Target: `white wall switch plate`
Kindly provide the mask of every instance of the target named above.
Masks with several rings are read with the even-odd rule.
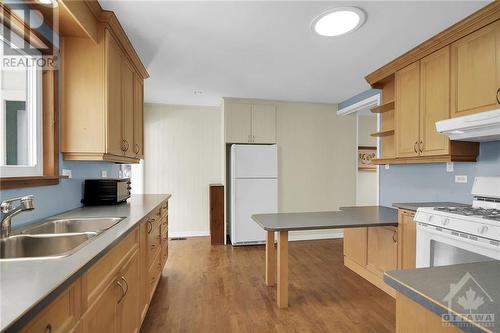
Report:
[[[107,170],[102,170],[101,173],[101,177],[103,178],[107,178]]]
[[[453,172],[454,170],[454,163],[452,162],[447,162],[446,165],[446,171],[449,172]]]
[[[69,169],[62,169],[62,176],[69,178],[72,178],[72,171]]]
[[[390,165],[388,164],[385,165],[385,170],[389,170],[390,169]]]
[[[467,183],[468,179],[466,178],[469,178],[465,175],[456,175],[455,178],[455,183]]]

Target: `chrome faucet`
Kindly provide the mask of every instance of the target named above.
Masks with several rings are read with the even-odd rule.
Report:
[[[0,207],[2,213],[0,231],[0,238],[9,237],[11,232],[11,219],[16,215],[24,211],[29,211],[34,209],[34,199],[33,195],[30,195],[21,197],[9,199],[1,202]],[[19,206],[18,204],[15,208],[12,203],[19,202]]]

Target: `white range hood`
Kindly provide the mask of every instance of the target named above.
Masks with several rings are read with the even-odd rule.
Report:
[[[436,122],[436,128],[438,132],[447,135],[452,140],[468,141],[479,142],[500,140],[500,109],[489,111],[487,111],[471,115],[453,118]]]

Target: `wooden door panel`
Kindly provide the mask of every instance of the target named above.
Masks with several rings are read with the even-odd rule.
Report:
[[[384,271],[393,270],[397,268],[397,230],[393,227],[370,227],[368,230],[368,239],[367,244],[369,250],[367,253],[367,268],[379,275],[382,279]]]
[[[496,96],[497,91],[500,87],[500,21],[495,22],[463,38],[452,44],[451,50],[451,115],[454,117],[465,115],[497,108],[498,104]]]
[[[106,29],[105,32],[105,44],[107,75],[106,81],[107,83],[107,135],[106,139],[107,145],[107,152],[111,154],[120,155],[122,154],[122,113],[121,109],[122,105],[122,97],[121,74],[122,70],[121,66],[122,52],[117,41],[116,41],[111,32]]]
[[[352,260],[362,266],[366,266],[367,262],[367,228],[349,228],[344,230],[344,256]]]
[[[139,301],[140,289],[139,262],[139,252],[136,251],[124,268],[120,279],[125,285],[126,291],[125,295],[120,303],[120,333],[135,333],[139,331],[141,307]]]
[[[129,62],[127,57],[123,56],[122,57],[122,120],[123,127],[122,134],[124,155],[131,157],[135,157],[134,149],[133,145],[134,141],[134,87],[135,83],[134,78],[134,71]]]
[[[436,155],[443,155],[449,153],[449,139],[436,131],[435,123],[441,120],[448,119],[450,115],[450,52],[448,46],[420,60],[421,62],[421,89],[420,120],[420,143],[421,155],[427,156]]]
[[[253,104],[252,107],[252,142],[257,143],[276,143],[276,105],[271,105]]]
[[[116,284],[117,280],[113,280],[108,285],[98,299],[83,317],[83,333],[89,333],[102,332],[115,333],[119,333],[118,324],[118,303],[121,293],[120,287]]]
[[[407,157],[418,156],[418,151],[417,146],[419,139],[419,115],[420,93],[420,63],[416,62],[404,68],[396,73],[396,112],[395,116],[396,120],[396,126],[395,130],[396,140],[396,151],[397,157]]]
[[[416,223],[412,220],[414,220],[415,213],[407,211],[400,211],[399,216],[399,220],[401,231],[401,238],[399,242],[401,247],[400,258],[401,256],[400,265],[399,269],[411,269],[416,267]]]
[[[251,134],[251,104],[237,103],[226,103],[224,107],[225,119],[225,141],[228,143],[249,143]]]
[[[144,158],[144,135],[143,137],[144,129],[144,99],[143,95],[144,91],[142,79],[136,74],[134,76],[134,124],[133,128],[134,134],[134,143],[133,150],[137,157],[141,159]]]

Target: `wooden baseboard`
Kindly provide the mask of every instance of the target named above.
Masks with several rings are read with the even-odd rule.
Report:
[[[344,265],[351,270],[357,274],[364,278],[377,287],[391,296],[391,297],[396,298],[396,290],[395,290],[384,282],[382,278],[376,274],[375,274],[363,266],[344,256]]]

